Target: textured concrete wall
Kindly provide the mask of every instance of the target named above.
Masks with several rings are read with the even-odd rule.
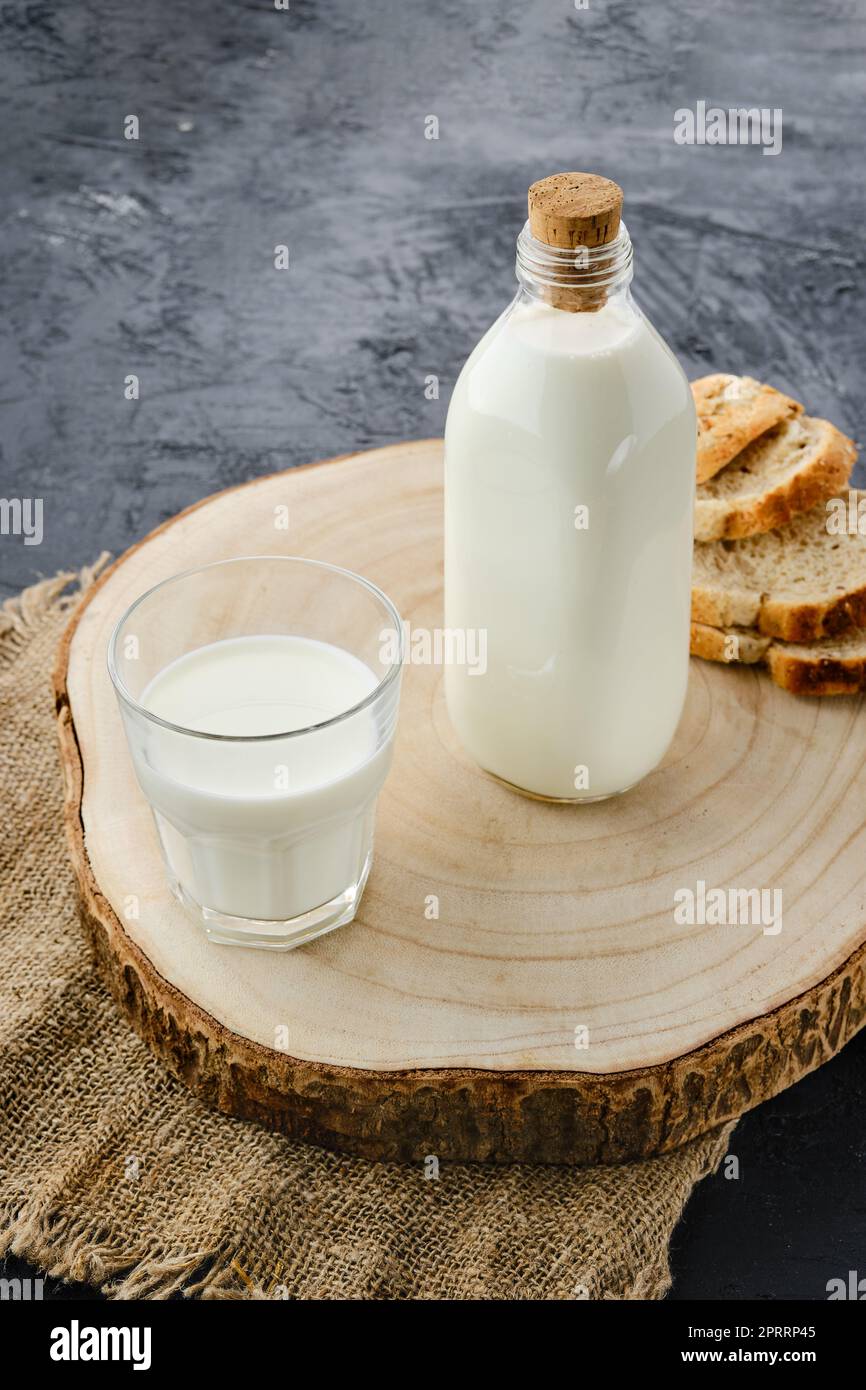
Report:
[[[117,552],[167,515],[214,489],[311,458],[441,431],[450,388],[468,349],[512,294],[514,244],[531,180],[558,169],[598,169],[621,182],[636,253],[635,294],[693,375],[714,367],[764,375],[856,435],[864,389],[864,325],[857,303],[863,265],[864,185],[856,119],[864,96],[863,32],[853,3],[597,0],[577,11],[572,0],[454,0],[293,0],[286,14],[264,0],[50,4],[21,2],[2,7],[3,88],[8,104],[0,326],[3,334],[2,484],[4,495],[44,497],[46,535],[41,548],[0,540],[0,584],[9,592],[37,573],[89,560],[103,545]],[[767,158],[758,147],[687,147],[673,142],[674,111],[699,101],[783,109],[783,152]],[[441,400],[426,401],[422,382],[429,371],[441,378]],[[290,270],[274,270],[273,247],[290,246]],[[126,374],[140,376],[140,401],[124,400]],[[122,138],[128,112],[140,118],[139,141]],[[423,138],[429,114],[439,117],[439,140]]]

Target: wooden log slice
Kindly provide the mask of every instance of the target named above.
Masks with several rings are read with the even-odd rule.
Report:
[[[607,1163],[670,1149],[770,1097],[828,1059],[866,1019],[866,722],[860,698],[819,701],[789,696],[758,672],[693,661],[687,706],[674,746],[660,769],[622,799],[585,806],[551,805],[521,797],[481,771],[462,750],[446,717],[441,667],[407,666],[394,765],[379,805],[375,864],[356,922],[287,955],[213,946],[168,893],[149,809],[137,789],[105,665],[111,626],[132,600],[156,581],[194,565],[240,554],[295,553],[346,565],[380,584],[415,628],[442,626],[441,442],[394,446],[253,481],[189,508],[125,554],[89,593],[66,635],[56,674],[57,711],[67,786],[68,826],[85,921],[105,976],[128,1019],[169,1068],[212,1106],[320,1144],[373,1158]],[[677,921],[677,893],[707,887],[783,890],[782,930]],[[288,504],[290,530],[274,529],[275,508]]]

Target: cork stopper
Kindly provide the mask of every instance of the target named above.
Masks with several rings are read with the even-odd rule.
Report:
[[[623,204],[623,191],[618,184],[600,174],[552,174],[532,184],[530,191],[530,246],[542,241],[553,250],[546,254],[545,274],[539,275],[538,294],[556,309],[566,309],[572,314],[594,313],[607,302],[606,284],[624,249],[617,241]],[[610,252],[603,250],[609,244]]]
[[[619,230],[623,199],[622,189],[614,182],[596,174],[575,172],[555,174],[534,183],[528,193],[529,224],[532,236],[550,246],[568,249],[580,246],[596,247],[614,240]]]

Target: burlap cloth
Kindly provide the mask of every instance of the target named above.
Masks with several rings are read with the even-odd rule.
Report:
[[[662,1158],[612,1168],[496,1167],[442,1163],[438,1180],[426,1179],[421,1165],[374,1164],[332,1155],[210,1111],[165,1073],[115,1010],[97,976],[76,914],[75,887],[62,827],[62,788],[49,684],[57,642],[88,572],[43,582],[4,604],[0,620],[0,770],[4,797],[0,930],[0,1085],[0,1253],[13,1252],[57,1276],[89,1282],[115,1298],[164,1298],[177,1291],[200,1297],[405,1298],[459,1299],[658,1298],[669,1288],[668,1241],[694,1184],[717,1167],[726,1150],[730,1126]]]

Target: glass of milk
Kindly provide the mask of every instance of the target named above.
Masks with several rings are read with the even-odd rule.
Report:
[[[233,559],[176,575],[143,594],[118,621],[109,645],[108,662],[138,781],[153,811],[171,890],[215,942],[287,950],[352,921],[371,868],[376,801],[391,761],[400,690],[403,635],[398,611],[384,593],[360,576],[323,562],[293,557],[264,556]]]

